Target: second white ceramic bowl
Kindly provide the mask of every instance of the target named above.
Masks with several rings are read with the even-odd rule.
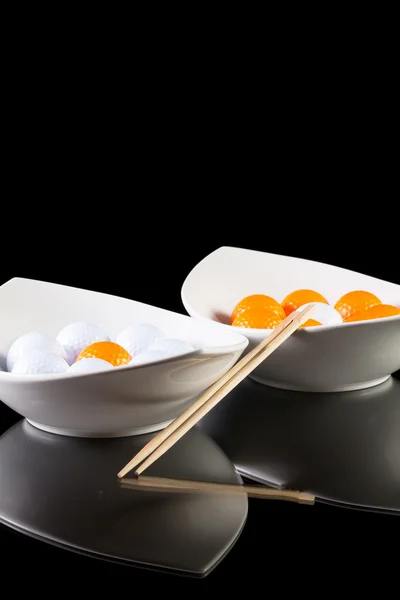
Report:
[[[268,330],[231,327],[229,319],[235,304],[248,295],[262,293],[273,297],[280,302],[289,293],[297,289],[313,289],[323,294],[332,306],[345,293],[356,290],[365,290],[376,294],[383,302],[400,307],[400,286],[392,283],[334,266],[308,260],[233,247],[221,247],[207,256],[195,266],[184,281],[181,291],[182,301],[189,315],[207,322],[219,322],[222,330],[239,331],[248,337],[249,342],[248,351],[269,334]],[[400,315],[389,318],[302,329],[297,331],[260,365],[250,376],[257,381],[278,388],[302,391],[333,392],[362,389],[380,384],[400,368]]]

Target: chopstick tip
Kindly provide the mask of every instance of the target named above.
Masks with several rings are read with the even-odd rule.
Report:
[[[301,492],[298,497],[299,503],[304,504],[309,504],[311,505],[315,504],[315,496],[309,493],[303,492]]]

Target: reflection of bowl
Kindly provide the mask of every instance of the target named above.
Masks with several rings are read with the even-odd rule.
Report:
[[[14,340],[24,333],[39,330],[55,337],[60,329],[69,323],[81,320],[98,323],[113,337],[126,326],[139,322],[149,322],[161,328],[167,336],[189,341],[198,349],[188,354],[162,360],[146,365],[116,367],[108,371],[75,375],[68,374],[52,375],[16,375],[0,371],[0,400],[38,427],[51,432],[82,437],[112,437],[144,433],[159,430],[177,416],[203,391],[223,375],[238,359],[248,344],[247,339],[238,331],[225,330],[214,323],[205,324],[189,317],[137,302],[100,293],[26,279],[15,278],[0,287],[0,357],[4,360],[8,350]]]
[[[138,566],[194,576],[204,577],[220,562],[239,537],[246,520],[248,507],[247,495],[235,493],[217,494],[167,492],[125,488],[116,475],[122,466],[153,438],[153,434],[115,439],[88,440],[49,434],[29,425],[24,419],[0,436],[0,522],[24,533],[74,551],[87,553],[94,557],[111,559]],[[236,484],[241,482],[233,466],[214,441],[196,428],[193,428],[150,468],[147,473],[152,476]]]
[[[392,376],[380,385],[356,391],[336,393],[308,393],[270,388],[246,379],[230,393],[229,402],[218,404],[199,424],[200,428],[213,438],[234,464],[241,475],[267,485],[280,488],[299,489],[313,494],[318,499],[343,505],[397,512],[400,517],[400,462],[399,458],[400,404],[400,381]]]
[[[321,292],[332,306],[345,292],[361,289],[375,293],[383,302],[400,307],[400,286],[395,284],[337,267],[308,260],[231,247],[221,247],[207,256],[195,266],[184,281],[181,292],[183,304],[190,315],[203,321],[219,321],[221,329],[242,332],[249,340],[248,351],[268,335],[268,330],[237,328],[229,325],[229,318],[233,308],[239,300],[250,294],[264,293],[281,301],[291,291],[301,288],[309,288]],[[319,391],[326,392],[362,389],[382,383],[393,373],[400,369],[400,316],[302,329],[297,331],[260,365],[251,375],[253,379],[274,387],[303,391]]]

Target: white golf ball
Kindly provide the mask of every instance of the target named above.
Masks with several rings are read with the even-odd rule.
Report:
[[[182,340],[171,338],[163,338],[165,339],[157,340],[150,348],[150,350],[155,350],[160,351],[164,353],[169,356],[174,356],[184,354],[191,352],[196,349],[190,344]]]
[[[79,321],[70,324],[63,328],[57,335],[57,341],[66,349],[68,365],[72,365],[82,350],[93,343],[101,341],[111,341],[111,339],[107,333],[100,326],[83,321]]]
[[[310,318],[319,322],[323,325],[332,325],[336,324],[343,323],[343,320],[339,312],[334,308],[328,304],[319,302],[312,302],[301,306],[297,310],[297,312],[300,312],[307,307],[311,305],[316,306],[312,314],[310,314]]]
[[[47,335],[40,332],[28,332],[14,341],[9,350],[7,356],[7,369],[10,373],[17,360],[18,361],[24,357],[25,353],[33,349],[37,349],[50,354],[57,354],[65,359],[67,358],[66,352],[62,345],[54,339]]]
[[[68,368],[68,364],[64,358],[58,354],[46,352],[35,348],[26,352],[22,357],[17,360],[12,368],[11,373],[19,375],[52,374],[58,374],[65,373]]]
[[[115,369],[112,364],[102,359],[94,358],[88,358],[80,360],[69,366],[67,373],[69,374],[80,373],[85,373],[98,372]]]
[[[143,352],[155,343],[165,337],[164,333],[157,327],[151,324],[143,323],[133,325],[129,326],[121,331],[116,338],[115,342],[127,350],[132,357]]]
[[[128,364],[131,365],[148,364],[167,357],[169,356],[166,353],[158,350],[146,350],[134,356]]]

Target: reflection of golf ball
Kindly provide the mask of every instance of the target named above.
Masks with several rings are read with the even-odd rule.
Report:
[[[77,357],[83,349],[92,344],[99,341],[110,341],[110,338],[106,332],[100,327],[96,325],[81,321],[69,324],[58,333],[57,340],[65,349],[67,353],[67,360],[70,366],[74,363]]]
[[[22,375],[47,374],[54,374],[65,373],[68,368],[67,362],[58,354],[46,352],[35,348],[28,351],[20,358],[16,361],[11,371],[12,374]]]
[[[319,302],[312,302],[301,306],[297,310],[297,312],[300,312],[310,305],[314,305],[315,307],[314,311],[310,314],[310,318],[319,322],[323,325],[332,325],[342,323],[343,319],[338,311],[328,304],[323,303]]]
[[[159,340],[151,346],[150,350],[157,350],[162,352],[169,356],[181,355],[196,350],[193,346],[186,342],[178,339],[168,338],[163,339]]]
[[[157,327],[153,325],[144,323],[140,323],[128,327],[122,330],[117,336],[115,341],[129,352],[132,357],[146,350],[155,343],[165,337],[163,332]]]
[[[86,358],[88,359],[83,359],[75,363],[68,368],[68,374],[72,373],[84,373],[97,372],[114,369],[113,365],[105,360],[96,358]]]
[[[25,353],[33,349],[37,349],[47,353],[59,355],[65,359],[67,358],[66,353],[62,345],[54,339],[47,335],[39,332],[28,332],[14,341],[9,350],[7,356],[7,370],[11,371],[16,362],[24,357]]]
[[[166,353],[158,350],[147,350],[139,354],[135,355],[132,359],[128,364],[131,365],[148,364],[167,357],[169,356]]]

